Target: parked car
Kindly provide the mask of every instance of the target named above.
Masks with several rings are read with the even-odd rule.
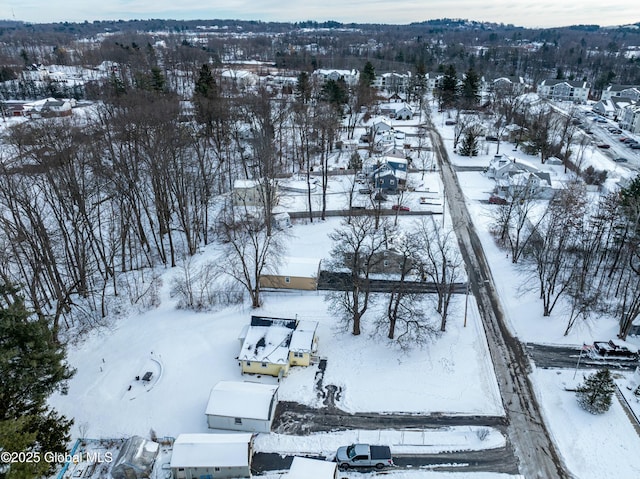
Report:
[[[604,143],[597,144],[597,147],[603,149],[609,149],[610,147],[610,145],[605,143]]]
[[[410,211],[410,208],[406,206],[402,205],[395,204],[392,206],[392,210],[397,211]]]
[[[458,123],[454,120],[446,120],[445,123],[445,125],[452,126],[452,125],[456,125]]]
[[[338,448],[335,459],[338,464],[338,468],[345,470],[351,467],[374,467],[378,469],[394,465],[389,446],[383,446],[363,444],[353,444]]]
[[[625,158],[623,157],[618,157],[613,160],[613,161],[619,163],[625,163],[629,161]]]
[[[369,188],[360,188],[359,190],[358,188],[358,193],[362,194],[366,194],[368,195],[372,193],[372,190]]]
[[[486,136],[485,138],[487,142],[496,142],[498,141],[498,137],[494,136]]]
[[[622,130],[615,128],[610,128],[609,131],[613,134],[621,134],[622,132]]]
[[[506,199],[496,195],[492,195],[488,200],[490,204],[505,205],[508,203]]]
[[[640,143],[636,143],[638,142],[632,144],[631,143],[630,148],[635,149],[640,149]]]
[[[617,344],[611,340],[609,341],[595,341],[592,348],[588,352],[589,356],[595,359],[599,359],[608,358],[613,359],[634,360],[638,360],[638,351],[629,349],[625,346]]]

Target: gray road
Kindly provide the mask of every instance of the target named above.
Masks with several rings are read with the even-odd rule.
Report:
[[[584,354],[580,355],[580,348],[564,346],[556,346],[527,343],[526,350],[536,366],[543,368],[568,368],[593,369],[608,368],[612,370],[634,370],[638,365],[638,361],[622,359],[593,359]]]
[[[476,298],[483,323],[503,402],[509,421],[507,432],[519,462],[520,473],[528,479],[562,479],[572,477],[566,468],[558,454],[546,428],[528,375],[530,369],[528,359],[522,346],[509,332],[505,326],[500,302],[494,287],[490,269],[464,201],[463,194],[441,138],[437,131],[432,127],[431,136],[433,148],[441,166],[441,173],[451,217],[466,265],[473,294]]]

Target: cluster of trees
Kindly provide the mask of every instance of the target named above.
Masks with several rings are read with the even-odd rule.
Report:
[[[142,53],[149,68],[121,66],[103,86],[92,85],[92,95],[102,99],[90,116],[25,122],[8,130],[0,180],[0,204],[6,213],[0,221],[0,240],[4,245],[0,280],[24,286],[28,303],[39,316],[52,318],[54,336],[68,327],[87,325],[107,316],[121,295],[135,303],[150,301],[156,285],[147,270],[161,263],[172,268],[213,240],[228,245],[244,244],[225,256],[243,265],[240,272],[229,266],[224,270],[245,286],[254,306],[260,305],[257,265],[273,261],[279,231],[273,231],[272,211],[277,202],[276,178],[296,173],[304,175],[311,186],[313,170],[321,172],[322,218],[326,211],[328,175],[344,109],[350,110],[352,129],[363,105],[375,101],[371,84],[375,74],[371,63],[364,66],[361,84],[335,95],[336,85],[316,83],[306,72],[300,73],[294,95],[284,95],[261,86],[250,88],[223,80],[208,64],[201,65],[190,87],[194,110],[186,109],[159,68],[154,66],[151,50]],[[256,179],[261,196],[258,207],[219,200],[232,191],[236,179]],[[219,291],[187,295],[182,304],[203,306],[203,298],[225,297]],[[255,241],[251,256],[245,249],[248,237]],[[310,221],[314,220],[310,193],[307,199]],[[218,277],[217,272],[208,270],[195,276]],[[190,291],[183,283],[176,290]],[[250,256],[255,266],[244,264]]]
[[[329,235],[333,242],[330,261],[326,266],[332,273],[339,290],[328,294],[328,300],[333,310],[342,319],[353,335],[361,334],[362,317],[377,302],[384,302],[383,314],[373,322],[377,331],[384,331],[389,339],[394,339],[402,346],[420,344],[441,331],[445,331],[452,297],[456,283],[463,277],[463,264],[453,230],[447,229],[431,218],[415,223],[409,231],[402,231],[387,218],[378,219],[375,215],[357,215],[344,220],[341,226]],[[371,282],[376,275],[384,275],[393,272],[393,284],[389,293],[373,293]],[[424,290],[416,287],[416,281],[428,281],[434,286],[435,294],[424,294]],[[433,320],[429,311],[435,311],[439,319],[439,327]],[[435,302],[429,307],[429,301]]]
[[[538,193],[532,184],[524,184],[514,190],[512,201],[497,208],[494,220],[495,233],[502,244],[509,248],[512,261],[523,265],[530,273],[527,279],[528,289],[535,287],[539,293],[544,316],[550,316],[559,304],[565,305],[566,335],[579,320],[586,321],[604,313],[612,314],[619,318],[619,337],[625,338],[633,322],[640,314],[640,256],[639,212],[640,208],[640,178],[636,178],[619,193],[603,195],[594,203],[583,182],[578,180],[573,181],[555,194],[544,211],[536,210],[533,215],[533,204]]]

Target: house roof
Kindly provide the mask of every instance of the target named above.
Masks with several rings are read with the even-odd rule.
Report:
[[[172,468],[207,467],[249,467],[250,460],[249,455],[250,444],[252,439],[252,433],[222,434],[208,434],[180,434],[174,442],[170,466]]]
[[[312,321],[302,320],[299,321],[295,331],[293,332],[290,345],[290,350],[296,352],[312,353],[313,348],[313,340],[315,336],[318,325],[318,322]]]
[[[337,465],[338,463],[296,456],[294,457],[289,471],[287,475],[287,479],[307,479],[312,477],[315,479],[331,479],[335,476]]]
[[[210,415],[253,419],[268,420],[270,419],[272,400],[278,389],[277,385],[248,382],[230,381],[219,381],[211,391],[208,404],[205,411],[205,415]]]
[[[308,278],[317,277],[321,260],[317,258],[293,257],[285,257],[279,268],[279,276],[300,277]]]
[[[253,316],[251,324],[246,333],[239,356],[239,360],[267,362],[273,364],[287,364],[289,360],[289,351],[304,352],[310,352],[312,348],[313,337],[319,323],[312,321],[272,318],[262,318]]]
[[[273,364],[288,364],[289,347],[291,336],[295,327],[295,320],[284,320],[252,317],[252,323],[248,330],[240,351],[239,360],[267,362]]]

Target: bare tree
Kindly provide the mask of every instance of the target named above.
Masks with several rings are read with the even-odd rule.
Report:
[[[333,243],[331,254],[331,260],[328,264],[329,271],[333,272],[338,279],[340,291],[331,293],[329,297],[332,309],[343,317],[346,323],[352,325],[352,335],[359,335],[361,331],[361,319],[368,309],[371,298],[371,293],[369,283],[370,276],[373,270],[383,259],[381,254],[386,244],[386,231],[393,230],[384,219],[380,224],[380,228],[376,227],[376,221],[374,217],[367,215],[353,216],[349,221],[343,221],[340,227],[333,232],[329,236]]]
[[[284,255],[283,232],[274,228],[270,234],[267,226],[272,220],[266,216],[265,210],[261,208],[249,209],[249,207],[228,204],[221,210],[218,220],[218,236],[223,249],[219,264],[220,270],[230,276],[241,284],[250,296],[252,308],[258,308],[262,305],[260,279],[263,274],[272,274],[276,273]]]
[[[450,302],[454,293],[454,286],[460,279],[463,267],[463,261],[457,243],[455,232],[451,229],[446,229],[432,218],[422,221],[417,227],[417,234],[421,253],[420,262],[420,269],[422,277],[431,281],[436,288],[437,300],[436,310],[441,316],[440,330],[445,332]]]

